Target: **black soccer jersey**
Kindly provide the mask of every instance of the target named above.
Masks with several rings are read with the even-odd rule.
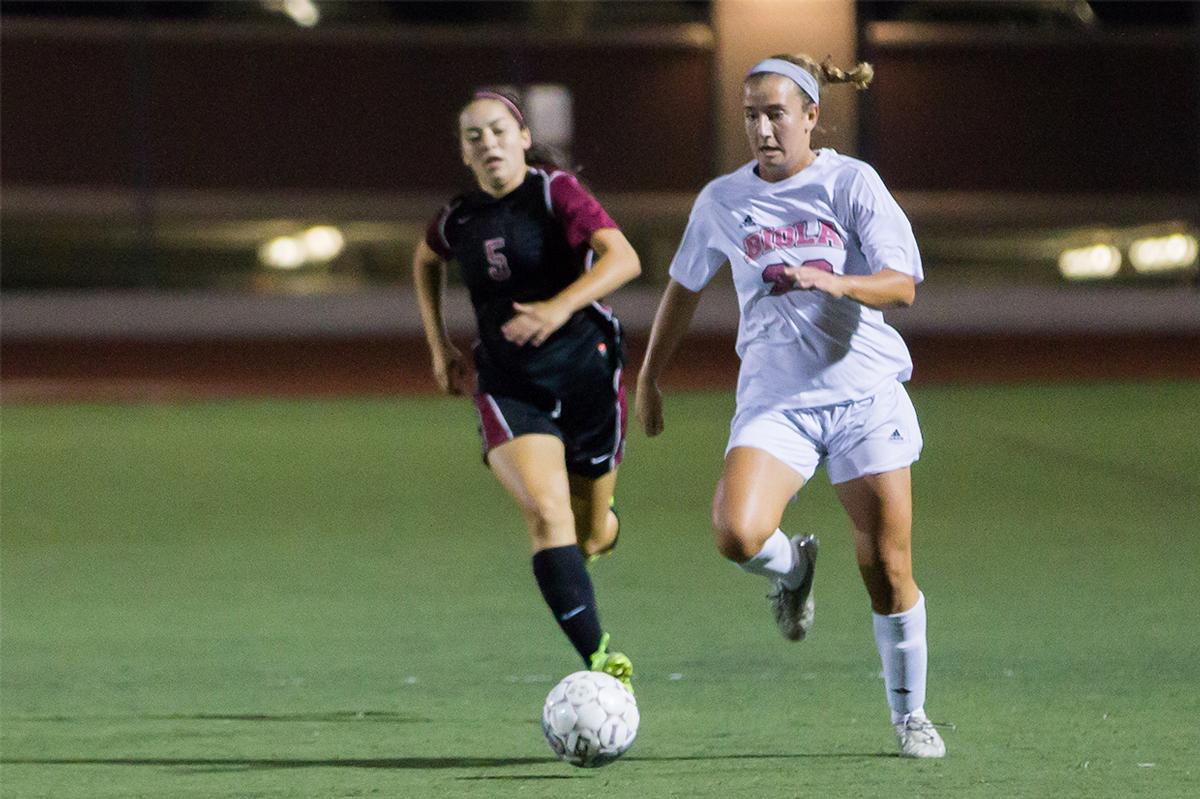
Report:
[[[478,189],[455,198],[433,219],[426,232],[426,244],[442,258],[458,262],[478,323],[479,343],[475,357],[482,381],[529,380],[538,383],[559,382],[582,351],[616,335],[616,320],[599,304],[578,311],[539,347],[514,345],[505,339],[500,329],[514,314],[512,303],[549,300],[588,269],[593,254],[588,243],[594,231],[617,226],[596,200],[570,173],[532,168],[519,188],[498,199]]]

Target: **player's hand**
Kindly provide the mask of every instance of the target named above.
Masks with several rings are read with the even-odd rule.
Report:
[[[520,346],[531,343],[536,347],[543,343],[571,317],[569,310],[551,300],[526,304],[514,302],[513,307],[515,315],[504,324],[501,329],[505,339]]]
[[[789,267],[784,268],[784,273],[790,278],[797,289],[821,291],[835,298],[841,298],[845,293],[840,276],[825,270],[803,266]]]
[[[639,377],[636,392],[636,416],[647,436],[654,437],[660,434],[664,428],[664,424],[661,392],[654,380],[647,378]]]
[[[446,342],[432,353],[434,376],[440,391],[447,394],[458,395],[465,393],[469,379],[467,367],[461,352],[451,343]]]

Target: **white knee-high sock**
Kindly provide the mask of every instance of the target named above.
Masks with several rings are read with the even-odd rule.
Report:
[[[788,537],[781,530],[777,530],[768,538],[759,552],[743,563],[738,564],[741,569],[749,573],[765,576],[769,578],[782,580],[789,588],[795,588],[803,581],[807,570],[807,562],[796,558],[796,554]]]
[[[926,631],[926,608],[924,594],[919,592],[917,604],[905,612],[889,615],[873,614],[874,635],[882,662],[886,694],[893,724],[899,723],[912,713],[923,710],[926,688],[927,654]]]

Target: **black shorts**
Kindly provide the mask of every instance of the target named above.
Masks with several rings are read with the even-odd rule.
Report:
[[[569,379],[560,382],[553,393],[538,385],[520,386],[500,375],[480,374],[480,393],[475,395],[485,463],[492,448],[525,434],[547,434],[557,436],[564,443],[567,472],[594,479],[616,468],[623,455],[626,427],[626,396],[622,378],[622,357],[619,340],[605,338],[589,348],[566,372]]]

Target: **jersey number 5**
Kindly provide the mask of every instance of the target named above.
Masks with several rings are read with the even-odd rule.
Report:
[[[773,284],[770,294],[774,297],[797,289],[794,284],[784,271],[789,265],[785,263],[770,264],[762,270],[762,282]],[[812,259],[803,262],[801,266],[813,268],[832,273],[834,272],[832,264],[824,259]]]
[[[486,258],[489,264],[488,273],[493,280],[500,281],[508,279],[511,275],[506,256],[498,251],[506,244],[503,237],[484,240]]]

